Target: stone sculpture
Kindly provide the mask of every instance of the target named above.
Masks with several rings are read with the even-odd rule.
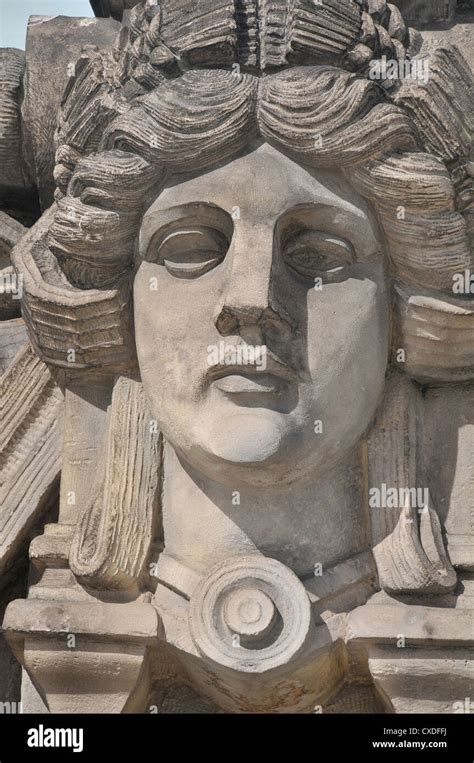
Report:
[[[69,76],[55,124],[54,202],[10,251],[23,290],[22,313],[32,343],[6,375],[13,407],[19,393],[10,377],[26,365],[34,383],[48,385],[64,419],[59,517],[29,547],[37,578],[25,598],[10,602],[3,622],[4,634],[49,711],[142,712],[163,704],[163,687],[173,687],[179,712],[210,701],[205,707],[233,712],[453,712],[472,692],[474,373],[474,304],[467,284],[473,267],[472,74],[459,49],[443,42],[425,51],[420,34],[407,26],[397,6],[376,0],[271,1],[243,0],[147,0],[125,11],[116,46],[85,47]],[[13,515],[26,524],[24,503],[10,499]],[[47,448],[57,457],[58,439]]]

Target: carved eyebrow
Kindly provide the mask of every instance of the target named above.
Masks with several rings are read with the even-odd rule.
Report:
[[[160,233],[164,233],[166,229],[172,230],[173,226],[180,224],[184,226],[195,225],[202,227],[215,227],[230,240],[232,239],[234,227],[231,215],[217,205],[201,201],[197,201],[166,208],[149,210],[145,215],[141,227],[139,239],[139,255],[144,257],[153,239]]]

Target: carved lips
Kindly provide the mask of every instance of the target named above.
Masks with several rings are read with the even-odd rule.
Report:
[[[291,382],[295,382],[296,376],[294,372],[271,352],[265,351],[264,365],[253,362],[247,364],[223,363],[217,364],[210,369],[208,377],[212,385],[226,394],[282,394]]]

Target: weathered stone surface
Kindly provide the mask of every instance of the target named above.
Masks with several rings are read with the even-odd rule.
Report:
[[[138,4],[139,0],[91,0],[91,6],[96,16],[101,17],[106,17],[110,16],[121,21],[124,11],[133,7]]]
[[[111,20],[88,18],[71,18],[63,16],[31,16],[26,37],[26,75],[24,85],[25,91],[22,109],[24,123],[27,127],[30,145],[28,154],[30,174],[35,180],[38,189],[42,210],[47,209],[52,204],[55,186],[53,177],[54,161],[54,143],[61,97],[69,75],[68,65],[73,65],[85,45],[94,45],[105,48],[112,44],[117,32],[117,24]]]
[[[27,333],[24,321],[20,318],[5,321],[0,322],[0,375],[4,373],[10,365],[17,352],[27,343]]]
[[[25,709],[22,706],[21,678],[22,668],[14,656],[4,636],[0,633],[0,703],[11,703],[12,712],[20,712]],[[9,602],[26,595],[27,588],[26,583],[28,561],[26,552],[17,562],[12,569],[7,579],[3,575],[2,579],[0,601],[0,615],[3,621],[4,612]],[[1,706],[8,708],[8,704]]]
[[[49,369],[39,360],[27,343],[0,379],[0,390],[2,406],[2,430],[0,440],[0,574],[8,568],[31,526],[48,507],[52,491],[60,473],[63,399]]]
[[[22,155],[21,130],[20,92],[25,69],[25,55],[23,51],[11,48],[0,50],[0,137],[0,158],[2,169],[2,175],[0,181],[0,188],[3,194],[25,189],[29,182],[25,169]]]
[[[474,6],[471,1],[470,7],[461,14],[457,15],[448,28],[441,26],[441,28],[431,28],[423,31],[423,46],[425,51],[441,44],[448,44],[455,45],[460,50],[470,66],[471,70],[474,69],[474,52],[472,42],[472,26],[474,22]],[[463,5],[467,8],[467,3]]]
[[[389,711],[400,713],[448,713],[459,712],[465,703],[465,698],[470,697],[474,680],[474,668],[468,649],[456,649],[447,654],[445,650],[421,649],[410,648],[405,651],[403,661],[399,658],[396,648],[376,648],[370,652],[369,665],[375,682],[382,696],[390,698]]]
[[[431,0],[428,2],[425,0],[393,0],[393,4],[398,7],[408,22],[412,24],[416,24],[429,25],[436,22],[451,20],[454,16],[456,10],[456,6],[459,5],[458,0]]]
[[[21,279],[17,279],[12,266],[11,257],[11,252],[13,248],[21,239],[26,234],[27,230],[22,224],[4,212],[0,212],[0,317],[3,321],[20,316],[20,302],[22,294],[22,286]]]
[[[30,338],[2,377],[7,425],[4,431],[3,569],[8,572],[62,465],[59,514],[30,545],[35,584],[7,608],[2,624],[9,643],[39,692],[39,700],[25,680],[25,702],[55,712],[145,712],[150,710],[234,712],[455,712],[455,702],[473,691],[473,608],[473,277],[472,73],[446,28],[424,37],[409,25],[422,14],[385,1],[163,0],[92,3],[99,20],[32,19],[23,81],[21,56],[13,55],[7,142],[27,158],[45,210],[28,232],[10,217],[0,217],[1,263],[22,283],[22,316]],[[23,325],[3,322],[4,366]],[[451,19],[455,3],[432,3],[429,20]],[[23,143],[19,140],[18,90],[24,80]],[[39,66],[52,74],[39,86]],[[9,186],[18,182],[19,157]]]

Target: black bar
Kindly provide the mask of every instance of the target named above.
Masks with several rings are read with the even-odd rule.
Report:
[[[146,760],[157,760],[169,755],[181,760],[186,755],[186,743],[193,758],[217,757],[221,760],[236,754],[240,760],[253,759],[260,745],[267,762],[273,748],[276,753],[294,760],[301,756],[316,761],[322,758],[354,760],[371,758],[384,760],[388,750],[392,758],[414,752],[420,761],[444,760],[456,763],[473,763],[474,718],[470,715],[460,713],[445,715],[224,715],[187,714],[109,715],[0,715],[0,763],[22,763],[26,761],[121,761],[129,758],[131,763],[141,763]],[[70,742],[71,747],[50,747],[48,742]],[[40,747],[29,746],[27,740],[44,744]]]

